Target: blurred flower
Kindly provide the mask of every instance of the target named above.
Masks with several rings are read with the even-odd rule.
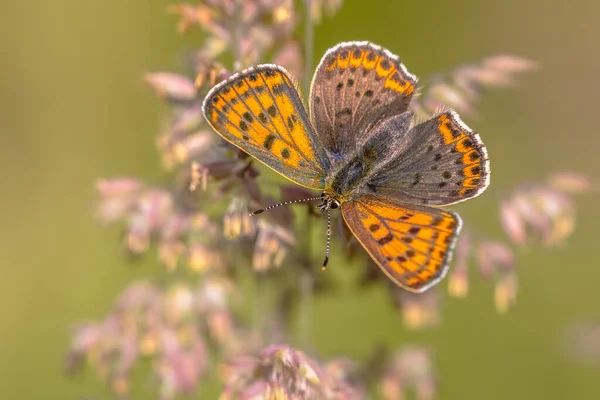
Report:
[[[167,330],[163,331],[162,340],[164,352],[163,357],[159,358],[155,363],[154,368],[160,383],[160,391],[161,399],[172,399],[180,395],[192,395],[197,387],[200,378],[206,373],[207,361],[206,347],[204,343],[193,329],[189,329],[182,332],[176,332]]]
[[[209,131],[200,129],[189,133],[188,130],[196,126],[201,126],[201,111],[195,107],[187,110],[182,115],[182,119],[175,121],[172,129],[164,133],[157,141],[157,145],[162,157],[163,165],[166,169],[170,170],[177,166],[184,165],[189,162],[202,155],[213,147],[214,135]]]
[[[298,20],[294,0],[259,0],[247,1],[231,0],[223,1],[209,0],[195,6],[187,4],[169,6],[169,12],[179,16],[178,30],[183,33],[194,27],[200,27],[208,36],[203,47],[198,51],[197,55],[200,60],[214,60],[227,50],[236,57],[236,61],[242,65],[237,67],[255,64],[264,59],[266,53],[279,48],[285,48],[287,43],[292,39]],[[334,4],[328,4],[328,8],[333,12]],[[299,64],[297,60],[290,60],[292,65]],[[340,3],[329,1],[325,3]]]
[[[547,180],[548,184],[532,184],[522,185],[513,190],[500,204],[500,218],[502,226],[509,239],[516,245],[523,246],[531,244],[549,247],[563,243],[573,232],[575,224],[575,203],[572,194],[590,191],[593,187],[590,178],[580,174],[567,172],[553,174]],[[449,293],[456,296],[466,295],[468,284],[467,266],[470,252],[474,252],[477,262],[478,272],[486,279],[493,279],[495,284],[495,302],[498,312],[503,313],[515,304],[518,288],[518,279],[516,271],[516,256],[509,246],[501,242],[484,240],[472,244],[464,233],[459,239],[455,253],[456,261],[450,270],[449,285]]]
[[[290,74],[298,79],[304,78],[303,64],[297,61],[302,59],[302,52],[301,47],[299,43],[295,41],[290,41],[281,47],[283,48],[278,51],[273,60],[274,64],[285,66]]]
[[[232,298],[236,298],[237,294],[236,288],[230,280],[222,276],[209,276],[204,279],[195,295],[195,305],[201,311],[206,314],[214,311],[228,309],[231,305]]]
[[[189,186],[189,191],[195,191],[198,187],[199,184],[202,191],[206,191],[208,183],[207,184],[208,176],[208,169],[197,162],[194,161],[191,166],[191,180]]]
[[[221,378],[225,383],[225,387],[221,395],[220,400],[237,399],[286,399],[295,400],[328,399],[337,400],[356,399],[353,388],[344,380],[345,374],[338,370],[333,374],[313,360],[305,356],[302,352],[286,346],[278,345],[272,345],[263,350],[258,357],[239,357],[225,363],[221,369]],[[342,363],[337,366],[343,368]]]
[[[246,237],[252,235],[255,228],[254,220],[249,214],[247,201],[241,197],[233,197],[224,216],[224,233],[225,237],[232,240],[241,237]]]
[[[197,7],[187,4],[179,4],[175,5],[170,5],[167,9],[169,13],[177,15],[181,18],[180,19],[177,25],[177,29],[179,33],[186,33],[191,27],[195,25],[203,19],[203,14],[201,9]]]
[[[145,80],[156,92],[159,97],[171,101],[188,101],[193,100],[196,96],[196,87],[193,81],[184,76],[174,73],[161,72],[157,73],[149,73],[145,75]]]
[[[565,192],[565,193],[576,194],[588,192],[592,190],[593,186],[590,178],[585,175],[573,172],[560,172],[552,175],[548,178],[548,183],[550,187]]]
[[[487,278],[491,278],[495,276],[506,274],[514,270],[516,266],[516,261],[515,256],[511,249],[503,243],[491,241],[484,241],[477,246],[476,255],[478,268],[482,275]]]
[[[493,278],[495,282],[495,300],[496,308],[499,313],[505,313],[516,301],[517,288],[516,259],[514,254],[510,248],[504,244],[499,242],[484,241],[478,245],[476,254],[478,269],[483,276],[488,279]]]
[[[198,58],[194,60],[195,64],[196,75],[195,84],[197,88],[211,88],[218,83],[228,78],[231,74],[221,63],[213,61],[208,61]]]
[[[430,351],[424,348],[418,347],[408,347],[398,352],[393,356],[383,377],[378,386],[378,390],[381,397],[386,400],[401,400],[406,398],[409,391],[414,392],[416,400],[429,400],[434,398],[436,390],[436,378],[434,374]]]
[[[127,250],[134,254],[139,254],[147,251],[152,243],[156,241],[159,251],[159,260],[170,270],[174,270],[182,260],[193,271],[204,272],[210,269],[214,271],[224,270],[227,260],[213,245],[220,237],[218,227],[202,212],[190,209],[182,201],[183,197],[179,194],[162,188],[146,187],[132,179],[101,180],[97,185],[100,196],[98,214],[102,220],[113,221],[120,219],[126,221],[125,243]]]
[[[600,365],[600,321],[596,320],[583,320],[572,323],[568,326],[565,333],[565,348],[568,358],[580,364],[591,366],[596,366]]]
[[[535,243],[544,246],[554,246],[563,242],[573,232],[575,224],[575,210],[573,200],[565,193],[552,188],[538,185],[527,185],[519,188],[507,199],[501,203],[501,222],[508,237],[517,245],[523,245],[527,243]]]
[[[188,247],[188,265],[191,270],[197,272],[205,272],[209,270],[214,271],[218,271],[224,269],[225,263],[222,254],[218,251],[207,245],[196,243]]]
[[[253,254],[253,268],[257,271],[264,271],[270,268],[281,266],[288,251],[288,247],[296,243],[295,238],[291,232],[279,226],[268,223],[265,219],[258,219],[257,226],[258,231]]]
[[[134,209],[139,192],[145,188],[143,183],[136,179],[130,178],[118,178],[116,179],[102,179],[97,182],[96,186],[96,190],[98,194],[98,199],[97,214],[100,219],[105,222],[113,222],[124,217]]]
[[[214,342],[221,346],[224,353],[235,352],[239,350],[236,328],[230,309],[239,299],[239,293],[233,282],[222,276],[213,276],[205,277],[195,294],[194,303],[197,310],[205,316],[205,322],[208,335]],[[250,340],[248,340],[246,351],[254,348],[254,343]]]
[[[150,189],[142,192],[136,200],[135,207],[132,212],[128,217],[128,229],[125,238],[125,246],[131,253],[136,254],[142,253],[146,251],[150,243],[150,238],[152,233],[158,230],[167,219],[168,214],[172,211],[173,204],[173,200],[170,194],[161,190]]]
[[[334,359],[326,363],[323,367],[324,374],[321,376],[324,381],[324,386],[328,388],[335,388],[335,393],[331,393],[327,398],[331,397],[335,399],[344,400],[358,400],[368,398],[366,391],[365,384],[361,379],[359,365],[353,361],[346,358],[340,358]]]
[[[212,142],[213,135],[209,132],[205,131],[200,131],[186,137],[173,145],[172,150],[176,161],[180,163],[186,162],[202,153],[209,148]]]
[[[454,256],[454,261],[451,265],[448,280],[448,288],[449,294],[455,297],[465,297],[468,292],[469,283],[468,278],[468,262],[470,255],[472,245],[470,236],[467,232],[463,232],[459,237],[457,243]]]
[[[509,308],[515,305],[518,288],[517,275],[513,272],[500,276],[496,283],[494,296],[497,313],[503,314],[507,312]]]
[[[88,363],[93,366],[100,378],[107,382],[117,396],[126,396],[130,385],[130,374],[135,367],[142,362],[142,356],[150,357],[154,375],[158,380],[161,399],[172,399],[180,395],[191,395],[206,372],[208,359],[206,340],[202,336],[202,326],[206,326],[211,339],[220,345],[226,346],[228,338],[233,330],[229,309],[233,290],[232,284],[222,278],[205,278],[200,285],[194,287],[184,283],[176,283],[164,289],[147,282],[140,282],[130,285],[119,297],[111,313],[102,322],[81,324],[74,332],[67,360],[68,372],[75,373]],[[228,350],[225,346],[222,350],[227,354]]]
[[[164,266],[169,270],[174,270],[177,266],[182,256],[185,252],[186,248],[185,244],[180,241],[164,241],[159,244],[159,259]]]
[[[520,57],[509,55],[500,55],[487,58],[478,64],[469,64],[461,66],[446,74],[434,76],[424,90],[419,98],[411,103],[411,108],[418,117],[426,118],[446,107],[451,107],[461,114],[467,115],[475,113],[474,103],[481,97],[484,89],[507,86],[513,83],[515,74],[529,71],[537,67],[537,63]]]
[[[433,327],[438,325],[440,321],[440,296],[436,289],[431,289],[423,293],[412,293],[394,285],[391,290],[396,304],[400,309],[403,317],[403,321],[405,326],[411,329],[420,329]]]

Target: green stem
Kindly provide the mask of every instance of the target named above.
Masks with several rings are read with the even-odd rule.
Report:
[[[301,273],[299,310],[298,333],[300,344],[307,351],[310,345],[311,327],[311,306],[313,295],[314,281],[310,267],[304,267]],[[312,68],[312,64],[314,49],[314,25],[311,16],[312,4],[312,0],[305,0],[305,21],[304,44],[304,76],[303,85],[306,102],[308,105],[310,88],[310,79]],[[311,247],[312,219],[309,211],[306,215],[304,242],[307,259],[311,261],[312,249]]]
[[[268,344],[269,339],[264,328],[266,328],[265,323],[267,313],[266,290],[266,277],[263,272],[254,271],[253,275],[254,279],[255,302],[254,319],[254,328],[260,337],[262,344]]]
[[[311,83],[310,78],[312,70],[312,65],[314,54],[314,25],[311,14],[312,10],[313,2],[312,0],[305,0],[305,18],[304,41],[304,78],[303,85],[304,95],[308,103],[308,98],[310,90],[310,85]]]
[[[303,268],[301,273],[299,315],[299,340],[301,348],[305,350],[310,350],[311,340],[311,309],[313,293],[314,280],[311,272],[309,269]]]
[[[241,70],[242,66],[241,44],[243,23],[242,12],[242,5],[241,0],[235,0],[235,8],[234,25],[232,29],[232,44],[233,66],[233,70],[237,71]]]

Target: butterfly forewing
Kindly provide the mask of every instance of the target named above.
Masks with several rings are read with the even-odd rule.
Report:
[[[297,184],[314,189],[323,189],[328,166],[328,159],[313,130],[299,94],[287,72],[283,68],[273,65],[260,65],[243,71],[214,87],[204,99],[203,110],[205,117],[214,129],[225,139]]]
[[[367,186],[373,189],[377,195],[400,202],[435,205],[447,205],[472,198],[483,192],[489,184],[490,168],[486,149],[479,136],[463,123],[455,112],[447,111],[413,127],[406,136],[400,151],[379,170],[375,175],[370,178]]]
[[[415,292],[422,292],[440,280],[446,273],[456,239],[461,227],[460,217],[454,213],[430,207],[403,205],[371,196],[365,196],[361,198],[342,205],[342,213],[345,221],[355,236],[385,273],[397,284],[406,289]]]
[[[408,72],[395,55],[380,47],[367,42],[348,42],[339,44],[326,53],[318,66],[311,86],[310,103],[311,120],[323,144],[334,160],[351,154],[370,132],[372,127],[387,117],[399,114],[407,110],[411,98],[416,89],[416,78]]]

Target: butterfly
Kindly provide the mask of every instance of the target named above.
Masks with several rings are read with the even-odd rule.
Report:
[[[254,66],[233,75],[210,90],[203,102],[203,112],[207,121],[223,138],[293,182],[304,187],[322,191],[321,196],[297,201],[321,199],[320,210],[328,213],[328,232],[327,255],[329,247],[331,209],[340,208],[344,220],[356,238],[388,277],[399,286],[413,292],[422,292],[440,281],[446,274],[452,251],[462,224],[458,214],[438,208],[477,196],[489,186],[490,168],[486,149],[478,134],[474,132],[451,110],[444,111],[426,121],[415,123],[409,105],[417,87],[417,80],[391,51],[368,42],[344,42],[328,50],[318,65],[311,84],[308,114],[294,81],[284,68],[270,64]]]

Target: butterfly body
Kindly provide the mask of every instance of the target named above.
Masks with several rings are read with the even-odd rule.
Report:
[[[447,111],[416,125],[408,108],[416,87],[416,80],[392,53],[378,46],[365,42],[347,42],[330,49],[320,62],[312,82],[308,115],[291,78],[283,68],[273,65],[262,65],[244,70],[214,87],[205,98],[203,110],[208,121],[221,136],[287,178],[302,186],[322,191],[322,211],[341,207],[343,218],[357,239],[382,269],[394,282],[408,290],[421,292],[439,281],[446,273],[453,246],[462,224],[458,214],[432,207],[451,204],[476,196],[489,185],[489,164],[486,150],[478,135],[467,127],[453,111]]]
[[[385,167],[387,161],[393,158],[401,148],[398,144],[398,137],[405,133],[409,128],[412,117],[412,112],[406,112],[385,122],[374,128],[374,132],[362,143],[357,147],[349,157],[343,157],[336,163],[331,159],[332,171],[325,180],[325,194],[333,199],[343,203],[365,194],[374,194],[377,190],[377,186],[372,180],[376,172]]]

